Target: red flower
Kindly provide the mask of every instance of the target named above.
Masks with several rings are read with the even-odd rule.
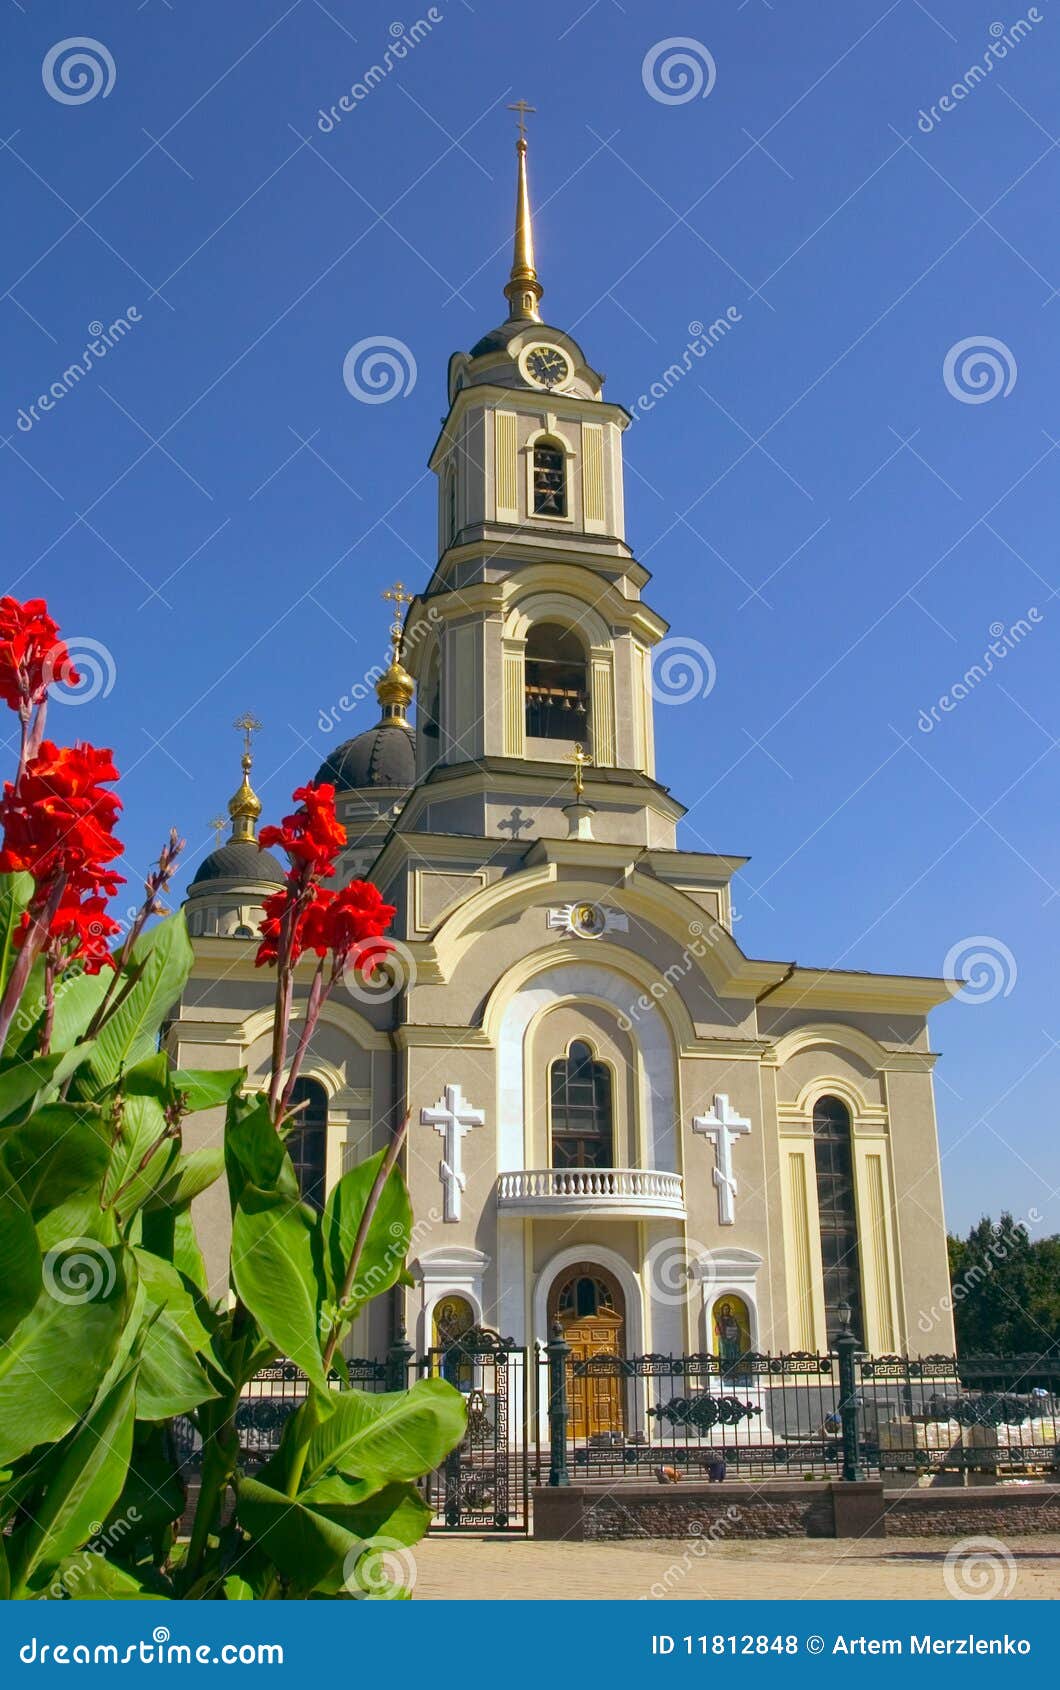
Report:
[[[21,603],[12,597],[0,597],[0,696],[12,709],[24,713],[44,700],[49,683],[56,678],[75,686],[81,677],[73,666],[66,645],[58,637],[58,624],[48,615],[46,601],[37,599]]]
[[[80,961],[86,974],[98,974],[103,966],[116,967],[107,940],[121,934],[121,925],[106,913],[105,899],[93,896],[84,899],[64,897],[50,925],[48,949],[64,968],[74,961]]]
[[[259,926],[263,936],[256,960],[259,965],[278,961],[282,922],[294,910],[290,960],[295,963],[304,952],[312,951],[321,958],[331,952],[339,969],[350,957],[359,971],[369,976],[393,947],[381,936],[396,912],[396,907],[385,903],[374,884],[358,880],[339,891],[313,886],[299,898],[289,886],[277,891],[264,900],[264,918]]]
[[[0,861],[0,872],[28,871],[37,881],[37,902],[43,903],[59,875],[67,876],[67,898],[85,893],[113,895],[123,878],[108,865],[121,854],[122,845],[111,833],[121,807],[119,799],[101,784],[119,779],[110,751],[84,744],[61,748],[45,740],[26,766],[17,786],[5,781],[0,818],[4,830]]]
[[[326,923],[329,947],[340,960],[356,949],[357,965],[370,973],[393,947],[387,942],[369,946],[367,942],[380,939],[396,913],[396,907],[385,903],[377,887],[371,882],[356,879],[335,894],[327,912]],[[369,954],[372,960],[367,967]]]
[[[347,842],[346,830],[337,819],[334,804],[335,788],[327,783],[317,786],[309,783],[293,792],[293,799],[303,801],[301,809],[284,818],[280,827],[270,825],[259,829],[259,845],[263,848],[278,846],[288,854],[294,871],[301,869],[310,875],[328,877],[334,873],[335,859]]]

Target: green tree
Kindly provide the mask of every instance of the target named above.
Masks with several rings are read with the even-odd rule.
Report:
[[[963,1354],[988,1353],[1043,1353],[1060,1344],[1060,1235],[1032,1239],[1027,1227],[1004,1211],[997,1222],[985,1216],[971,1228],[966,1238],[948,1237],[948,1253],[958,1351]]]

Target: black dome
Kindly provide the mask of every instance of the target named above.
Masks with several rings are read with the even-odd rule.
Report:
[[[315,778],[317,783],[332,783],[338,791],[379,786],[406,789],[413,785],[416,777],[414,740],[410,727],[395,722],[385,721],[338,746],[321,767]]]
[[[279,886],[285,882],[286,873],[278,858],[268,851],[259,849],[256,843],[249,841],[234,841],[219,847],[209,854],[200,865],[190,884],[193,887],[220,880],[239,880]]]

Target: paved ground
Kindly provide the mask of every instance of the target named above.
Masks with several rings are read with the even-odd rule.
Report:
[[[603,1598],[805,1598],[931,1599],[953,1596],[952,1584],[1015,1599],[1060,1598],[1060,1538],[1011,1538],[1006,1547],[1011,1561],[988,1549],[985,1563],[955,1563],[946,1577],[946,1560],[953,1547],[952,1539],[822,1540],[801,1539],[712,1543],[692,1540],[582,1544],[536,1542],[532,1540],[433,1536],[417,1547],[415,1599],[576,1600]]]

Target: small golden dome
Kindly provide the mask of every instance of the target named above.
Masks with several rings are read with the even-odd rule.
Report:
[[[402,715],[412,700],[414,692],[414,681],[400,662],[395,656],[377,683],[376,690],[379,701],[385,711],[389,707],[397,707]]]
[[[255,824],[262,811],[262,804],[250,785],[249,774],[252,762],[251,754],[247,751],[242,758],[242,783],[228,803],[228,811],[232,821],[232,840],[255,840]]]

